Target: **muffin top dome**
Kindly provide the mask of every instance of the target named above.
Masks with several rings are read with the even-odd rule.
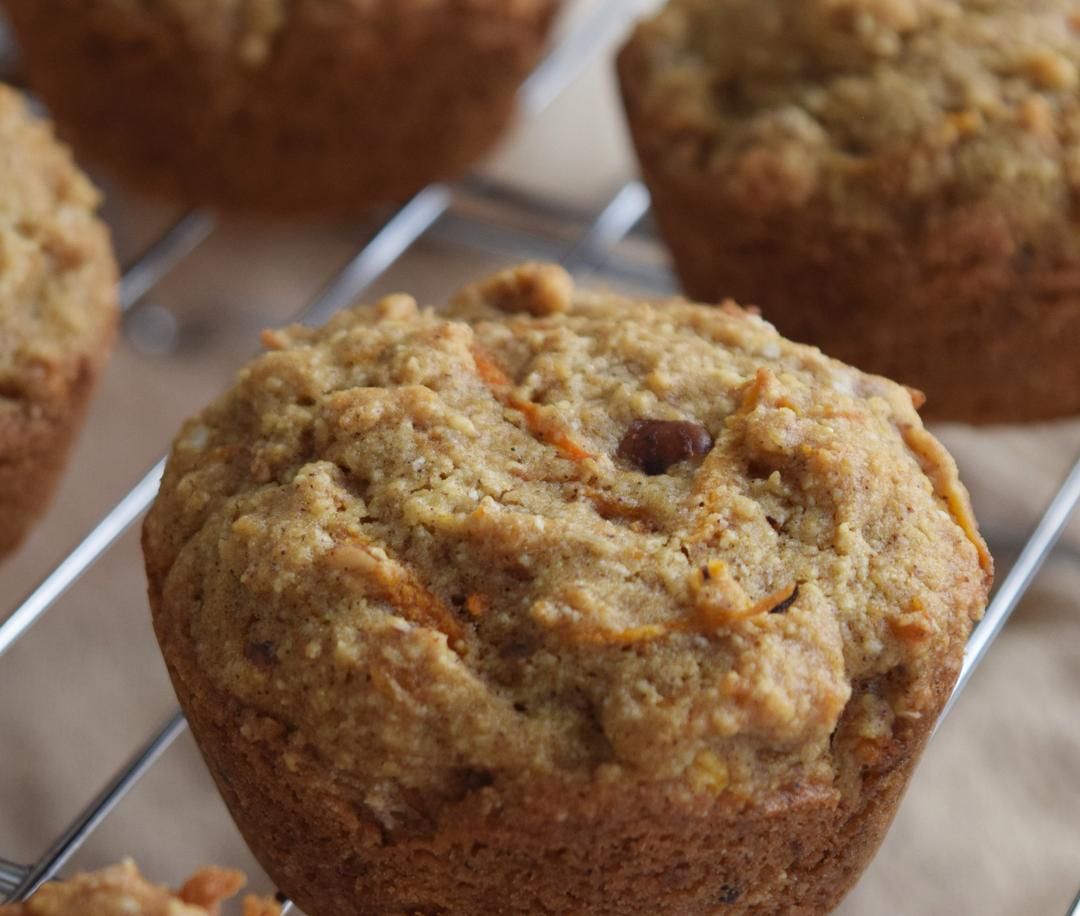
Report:
[[[115,268],[106,227],[94,216],[99,200],[98,194],[45,123],[31,116],[18,93],[0,85],[0,412],[18,402],[52,396],[54,387],[69,383],[85,353],[97,352],[115,321]]]
[[[1031,223],[1066,206],[1080,184],[1078,65],[1080,61],[1080,4],[1072,0],[801,0],[674,0],[654,19],[640,26],[624,62],[635,104],[647,117],[673,168],[710,173],[731,198],[749,210],[770,212],[810,202],[833,204],[865,228],[905,216],[882,207],[881,202],[930,200],[946,194],[957,203],[990,198],[1010,219]]]
[[[235,387],[182,429],[144,535],[160,638],[187,656],[179,675],[259,713],[241,728],[284,727],[296,759],[313,752],[364,793],[368,805],[390,824],[422,794],[449,798],[477,780],[527,779],[671,781],[694,791],[833,780],[832,737],[855,686],[875,685],[847,715],[847,729],[869,748],[935,704],[985,599],[990,565],[950,459],[922,427],[908,390],[784,340],[762,319],[733,305],[711,308],[680,301],[635,302],[607,293],[580,292],[556,266],[525,266],[464,290],[444,311],[422,309],[407,295],[344,312],[323,328],[266,332],[268,351],[239,374]]]

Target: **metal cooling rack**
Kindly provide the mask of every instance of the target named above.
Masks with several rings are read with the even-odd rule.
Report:
[[[317,325],[354,301],[418,242],[431,241],[469,248],[513,260],[549,260],[561,262],[568,270],[658,293],[673,293],[676,285],[663,260],[639,256],[644,246],[656,250],[648,220],[649,196],[639,181],[626,182],[599,210],[576,209],[493,181],[476,178],[453,185],[438,184],[427,187],[381,223],[336,276],[293,316],[296,322]],[[43,883],[53,879],[119,803],[187,728],[178,709],[156,729],[46,850],[31,865],[0,858],[0,902],[25,900]],[[10,610],[0,626],[0,658],[142,517],[155,496],[165,458],[158,461],[51,572]],[[1006,576],[998,583],[984,619],[975,629],[966,648],[961,674],[944,712],[948,713],[1057,543],[1080,500],[1080,460],[1079,456]],[[638,13],[643,0],[603,0],[568,32],[521,88],[521,106],[527,116],[537,116],[573,82],[585,67]],[[219,228],[215,215],[201,210],[184,213],[162,232],[125,271],[120,286],[121,310],[130,315],[160,283]],[[0,74],[10,78],[13,69],[0,32]],[[1080,916],[1080,895],[1068,910],[1068,916]],[[297,911],[280,895],[286,913]],[[628,239],[642,244],[627,253]]]

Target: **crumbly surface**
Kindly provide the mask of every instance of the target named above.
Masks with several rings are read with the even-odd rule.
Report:
[[[525,267],[470,288],[437,313],[401,295],[343,313],[322,329],[267,332],[268,351],[240,374],[233,389],[182,429],[144,534],[155,619],[167,659],[184,656],[180,692],[207,689],[286,726],[285,768],[312,754],[349,786],[359,804],[391,834],[432,816],[442,802],[484,786],[538,782],[677,785],[687,794],[751,799],[807,783],[832,791],[845,779],[830,739],[846,709],[866,760],[885,752],[896,728],[936,713],[943,672],[953,673],[966,635],[983,608],[991,568],[951,460],[922,427],[908,391],[784,340],[763,320],[732,305],[714,309],[683,302],[638,302],[576,290],[556,267]],[[712,448],[688,448],[662,473],[645,474],[625,436],[641,420],[703,428]]]
[[[45,123],[31,116],[17,93],[0,85],[0,518],[0,557],[17,544],[48,501],[79,425],[89,396],[110,352],[116,319],[115,267],[107,230],[95,215],[99,196]]]
[[[637,104],[653,118],[654,142],[665,144],[669,168],[703,170],[753,212],[801,206],[814,198],[836,208],[835,217],[861,230],[902,219],[891,206],[949,194],[966,201],[990,200],[1020,226],[1038,227],[1068,204],[1080,185],[1080,98],[1077,94],[1080,57],[1080,4],[1073,0],[809,0],[796,4],[747,0],[674,0],[636,36],[644,71]]]
[[[378,205],[404,200],[428,183],[457,176],[487,151],[511,119],[517,88],[536,63],[559,0],[393,0],[3,0],[17,37],[29,80],[78,149],[144,189],[192,203],[279,215],[357,214]]]
[[[67,881],[44,884],[27,903],[0,905],[0,914],[7,916],[218,916],[220,902],[234,896],[245,884],[244,876],[240,872],[212,867],[202,869],[190,878],[178,892],[147,882],[130,859],[94,873],[79,874]],[[281,910],[272,900],[249,897],[244,901],[243,916],[277,916]]]
[[[0,412],[26,398],[49,396],[79,354],[96,349],[115,323],[115,305],[111,290],[114,272],[106,229],[95,215],[100,196],[74,164],[67,149],[56,142],[48,125],[30,116],[19,94],[0,85],[0,339]]]

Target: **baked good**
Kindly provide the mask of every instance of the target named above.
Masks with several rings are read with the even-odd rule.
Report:
[[[927,392],[927,418],[985,422],[1045,419],[1080,412],[1080,243],[1075,202],[1080,194],[1080,3],[1065,0],[672,0],[661,13],[639,26],[618,60],[626,109],[657,219],[688,294],[711,302],[728,295],[758,304],[783,334]]]
[[[89,397],[111,349],[116,324],[115,266],[107,229],[95,216],[99,195],[73,163],[68,151],[56,142],[48,125],[30,116],[20,96],[0,85],[0,521],[0,558],[20,542],[51,496],[83,418]]]
[[[127,859],[120,864],[92,873],[79,874],[67,881],[44,884],[28,902],[0,906],[0,916],[218,916],[220,902],[234,896],[245,884],[244,876],[238,871],[207,867],[196,873],[175,893],[166,887],[149,883],[140,874],[133,861]],[[280,908],[272,899],[249,897],[244,900],[242,916],[278,916]]]
[[[3,0],[19,40],[29,78],[81,153],[98,160],[138,186],[198,204],[274,214],[346,215],[404,199],[432,181],[457,176],[490,148],[512,117],[516,89],[537,60],[559,0],[205,0]]]
[[[784,340],[764,320],[729,303],[717,309],[679,301],[641,302],[577,290],[560,267],[527,265],[470,287],[438,313],[401,294],[336,316],[325,328],[267,332],[268,351],[239,374],[235,387],[181,430],[143,536],[155,628],[173,683],[211,771],[248,843],[281,888],[310,916],[569,912],[594,914],[819,913],[849,889],[879,841],[957,673],[966,636],[983,609],[991,567],[951,459],[922,426],[907,390]]]

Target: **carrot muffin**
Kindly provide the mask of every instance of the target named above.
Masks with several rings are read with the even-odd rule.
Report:
[[[668,914],[822,912],[844,896],[878,845],[957,674],[966,637],[984,607],[991,567],[951,459],[921,425],[908,390],[782,339],[764,320],[731,304],[715,308],[680,301],[642,302],[578,291],[560,267],[527,265],[467,289],[439,312],[400,294],[341,314],[323,328],[267,332],[267,352],[241,372],[234,388],[181,430],[143,535],[154,624],[173,682],[214,777],[250,845],[280,886],[310,915],[515,913]]]
[[[246,883],[241,872],[211,867],[202,869],[186,882],[181,890],[175,893],[165,887],[151,884],[142,877],[131,859],[94,873],[79,874],[67,881],[43,885],[28,902],[0,906],[0,916],[218,916],[220,902],[234,896]],[[249,897],[244,900],[243,916],[278,916],[280,908],[272,899]]]
[[[349,214],[405,198],[432,181],[457,176],[489,149],[511,118],[516,90],[537,59],[559,0],[203,0],[3,0],[20,42],[29,77],[77,148],[144,188],[195,203],[276,214]]]
[[[659,15],[639,27],[618,61],[627,111],[658,220],[688,294],[710,301],[729,295],[758,303],[783,334],[824,347],[832,355],[926,390],[928,417],[979,422],[1036,420],[1080,412],[1080,86],[1080,2],[1065,0],[672,0]]]
[[[111,350],[116,321],[115,266],[107,229],[95,216],[99,196],[45,124],[30,116],[17,93],[0,85],[0,557],[13,550],[50,499],[83,418],[89,396]]]

